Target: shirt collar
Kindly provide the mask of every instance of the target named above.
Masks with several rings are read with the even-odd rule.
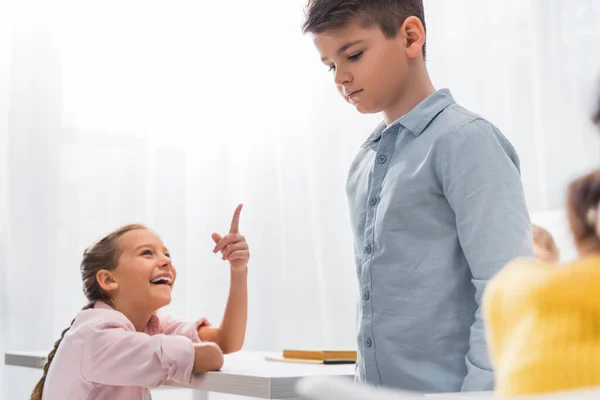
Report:
[[[146,327],[145,332],[150,333],[157,333],[159,330],[159,321],[158,317],[155,312],[150,318]],[[112,310],[116,312],[119,312],[109,305],[102,301],[96,301],[93,309],[101,309]]]
[[[387,127],[384,121],[380,124],[361,147],[366,147],[378,140],[386,129],[397,124],[407,129],[415,136],[419,136],[437,115],[449,106],[456,103],[449,89],[441,89],[426,98],[405,115],[392,123]]]

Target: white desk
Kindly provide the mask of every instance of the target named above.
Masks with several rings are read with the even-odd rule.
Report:
[[[272,353],[242,351],[237,353],[225,356],[225,363],[221,371],[208,373],[194,376],[190,385],[181,385],[173,382],[167,383],[167,386],[195,389],[195,400],[206,400],[208,392],[231,394],[266,399],[289,399],[301,400],[296,393],[295,386],[299,379],[311,376],[332,376],[352,378],[354,374],[354,365],[327,365],[273,362],[264,360],[266,356],[279,355]],[[5,365],[31,368],[42,368],[48,352],[6,352],[5,357]],[[429,395],[432,399],[439,398],[444,398],[451,400],[474,399],[472,400],[493,399],[493,393],[465,393]]]
[[[437,398],[447,400],[491,400],[495,398],[494,392],[464,392],[462,393],[458,393],[436,394],[430,394],[426,396],[433,400]]]
[[[277,355],[272,353],[252,352],[241,352],[225,356],[225,363],[221,371],[208,373],[194,376],[191,385],[167,384],[171,386],[188,388],[199,390],[195,399],[206,399],[205,392],[214,392],[268,399],[298,399],[295,389],[295,384],[299,379],[309,376],[341,376],[351,378],[354,374],[354,365],[327,365],[273,362],[264,360],[267,355]],[[42,368],[48,352],[6,352],[5,357],[5,365],[32,368]]]

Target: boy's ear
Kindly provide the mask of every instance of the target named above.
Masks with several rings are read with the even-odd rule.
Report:
[[[407,18],[400,29],[401,36],[404,40],[406,48],[406,53],[409,58],[416,58],[422,54],[422,49],[425,42],[425,29],[423,24],[419,18],[414,16],[412,16]]]
[[[119,285],[110,271],[102,269],[103,270],[98,271],[96,275],[96,279],[98,283],[102,290],[106,292],[111,292],[117,290],[119,287]]]

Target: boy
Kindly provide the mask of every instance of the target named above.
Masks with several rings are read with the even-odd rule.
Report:
[[[364,143],[350,168],[346,187],[355,242],[355,257],[360,288],[357,381],[424,392],[449,392],[493,389],[493,374],[488,357],[479,305],[486,282],[511,260],[523,256],[533,256],[532,230],[521,183],[518,158],[512,146],[492,124],[456,104],[448,90],[435,91],[425,68],[425,26],[422,0],[311,0],[307,6],[304,32],[312,34],[323,63],[329,68],[339,93],[361,113],[382,113],[384,121]]]

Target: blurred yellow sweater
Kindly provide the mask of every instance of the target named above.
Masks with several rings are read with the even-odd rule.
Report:
[[[490,282],[484,295],[483,303],[490,353],[496,376],[496,392],[503,396],[535,395],[591,387],[600,387],[600,256],[591,256],[570,264],[556,265],[546,264],[536,260],[518,260],[508,265]]]

